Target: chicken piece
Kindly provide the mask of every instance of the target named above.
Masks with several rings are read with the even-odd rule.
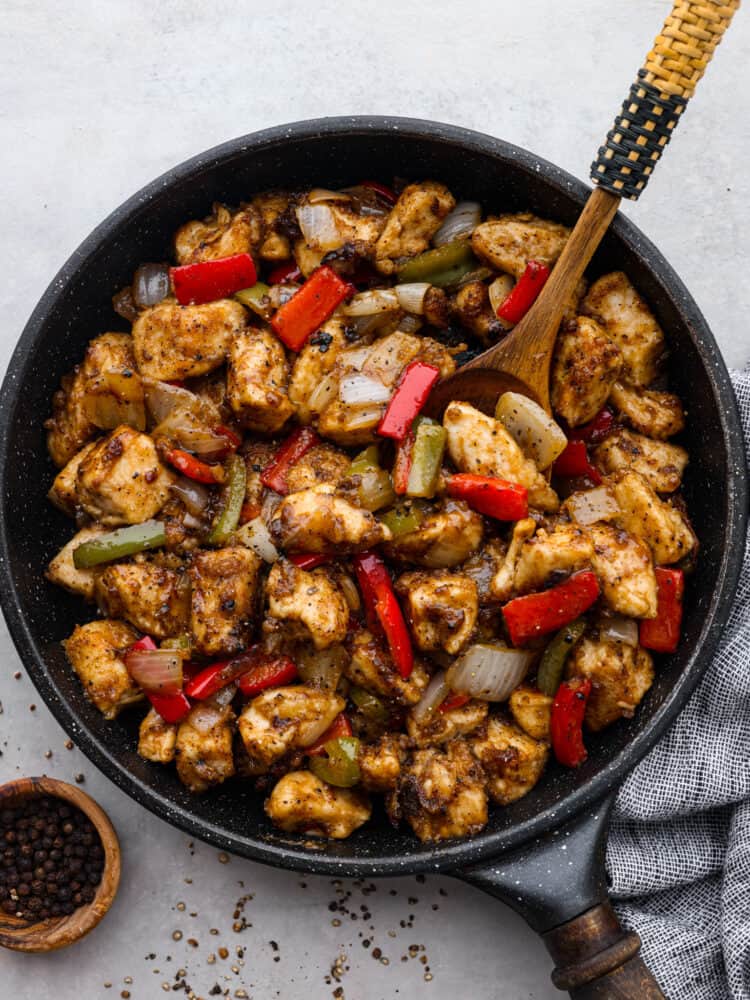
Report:
[[[466,741],[487,775],[487,789],[492,800],[501,805],[507,805],[521,798],[531,790],[541,777],[548,758],[549,749],[546,744],[532,738],[511,722],[500,716],[491,716],[485,726]]]
[[[230,345],[246,326],[246,311],[240,303],[231,299],[221,299],[203,304],[182,306],[170,298],[142,311],[134,323],[132,330],[138,367],[143,376],[165,381],[184,380],[209,373],[223,364]]]
[[[391,535],[389,529],[378,521],[370,512],[355,506],[336,494],[333,485],[323,484],[287,495],[278,506],[270,523],[270,531],[277,545],[286,550],[316,553],[335,551],[339,554],[367,549],[384,541],[390,540]]]
[[[270,330],[251,328],[237,333],[229,345],[228,357],[227,388],[228,400],[235,416],[242,426],[251,430],[266,432],[278,432],[295,410],[288,397],[289,368],[283,346]]]
[[[532,460],[525,457],[519,446],[500,421],[486,415],[467,403],[454,401],[449,404],[443,416],[443,425],[447,432],[447,448],[451,459],[461,472],[502,478],[526,487],[529,492],[529,505],[545,511],[556,511],[559,505],[557,494],[551,488]]]
[[[383,274],[393,274],[403,258],[414,256],[428,249],[432,236],[437,232],[446,216],[452,211],[456,203],[450,191],[442,184],[431,180],[408,185],[401,193],[388,218],[384,229],[377,242],[375,250],[375,261],[377,269]]]
[[[409,736],[419,748],[441,745],[453,739],[473,732],[487,719],[489,706],[485,700],[471,700],[462,706],[444,711],[437,710],[430,713],[423,719],[417,719],[412,709],[407,716],[406,727]]]
[[[292,255],[290,241],[278,227],[279,220],[286,212],[289,206],[289,194],[282,191],[269,191],[261,194],[252,199],[251,206],[259,212],[261,218],[263,230],[263,237],[259,249],[259,254],[262,260],[269,261],[287,261]]]
[[[679,397],[669,392],[644,389],[617,381],[611,388],[610,399],[621,415],[633,429],[651,438],[664,440],[682,431],[685,426],[685,414]]]
[[[490,584],[490,594],[497,602],[504,603],[509,600],[514,589],[516,574],[516,568],[523,546],[534,534],[536,530],[536,522],[531,518],[525,518],[515,524],[512,531],[511,541],[504,558],[498,567]]]
[[[71,517],[75,517],[78,506],[78,497],[77,493],[78,483],[77,479],[79,467],[88,454],[96,447],[97,441],[92,441],[86,445],[75,455],[66,464],[57,475],[47,495],[49,500],[64,513]]]
[[[402,575],[396,583],[396,590],[403,600],[403,606],[418,648],[427,651],[442,649],[451,654],[457,654],[469,640],[477,620],[478,610],[478,598],[476,585],[470,577],[446,570],[440,570],[432,573],[412,572]]]
[[[350,244],[356,247],[358,257],[370,257],[374,254],[376,245],[386,225],[387,220],[386,216],[375,214],[362,214],[356,210],[351,202],[339,201],[330,201],[328,205],[343,244]]]
[[[655,618],[657,613],[657,589],[651,553],[646,543],[625,531],[606,524],[593,524],[587,529],[594,546],[592,564],[600,583],[604,600],[611,609],[620,614],[636,618]]]
[[[314,446],[306,452],[302,458],[289,468],[286,478],[287,486],[290,493],[299,492],[323,484],[336,488],[346,478],[351,461],[347,454],[331,445],[323,443]]]
[[[44,424],[48,432],[47,445],[53,461],[58,467],[65,466],[98,431],[96,424],[89,418],[92,414],[90,407],[92,394],[100,393],[105,382],[117,380],[119,385],[131,380],[137,391],[140,380],[135,368],[133,341],[130,335],[123,333],[105,333],[89,342],[82,364],[62,379],[61,388],[54,394],[52,417]],[[141,389],[140,397],[141,403],[140,410],[143,422],[138,429],[145,427],[145,415],[143,411],[143,398]]]
[[[100,608],[109,617],[125,619],[141,631],[155,638],[162,639],[188,631],[190,606],[189,581],[184,573],[160,565],[156,562],[138,562],[116,563],[107,566],[97,578],[95,592]]]
[[[329,319],[305,345],[297,356],[293,366],[288,392],[290,401],[296,408],[298,421],[303,424],[309,424],[316,420],[331,400],[324,397],[319,409],[314,405],[321,393],[314,393],[334,367],[340,352],[350,346],[345,333],[346,326],[344,317],[336,315]],[[337,389],[334,383],[333,395]]]
[[[490,540],[481,550],[469,558],[461,567],[461,573],[473,580],[477,589],[478,602],[480,606],[495,603],[491,588],[492,582],[498,571],[504,563],[508,552],[508,547],[502,539],[496,538]],[[532,534],[535,527],[532,521]]]
[[[230,706],[209,700],[198,702],[178,728],[175,745],[176,770],[182,783],[193,793],[201,793],[233,776],[235,772],[233,752],[233,739],[236,717]]]
[[[433,748],[417,750],[408,764],[404,767],[398,788],[390,797],[388,808],[393,821],[404,817],[422,843],[477,834],[486,824],[488,815],[487,798],[483,771],[463,740],[449,742],[444,749]]]
[[[620,526],[632,535],[641,539],[650,547],[656,565],[671,565],[690,555],[697,546],[697,540],[685,516],[668,502],[661,500],[646,480],[636,472],[626,472],[612,478],[611,483],[620,511],[617,520]]]
[[[97,573],[97,569],[78,569],[73,562],[73,554],[80,545],[106,532],[101,526],[91,526],[81,530],[65,545],[49,564],[45,573],[46,578],[52,583],[62,587],[74,594],[81,595],[86,601],[93,601]]]
[[[586,423],[594,418],[604,405],[622,367],[622,356],[619,350],[596,321],[584,316],[579,316],[565,327],[558,337],[556,345],[551,378],[551,401],[554,412],[565,419],[570,427],[575,427]]]
[[[269,616],[276,621],[283,621],[286,625],[285,634],[296,639],[312,640],[316,649],[321,650],[342,642],[346,636],[349,617],[349,609],[343,592],[327,569],[319,568],[306,572],[284,558],[273,564],[266,585]]]
[[[496,315],[491,305],[487,286],[481,281],[470,281],[460,287],[452,298],[450,304],[450,314],[485,344],[490,344],[504,335],[506,328]]]
[[[326,255],[326,251],[316,246],[309,245],[303,237],[295,241],[293,249],[293,254],[295,263],[305,279],[311,276],[314,271],[322,264],[323,259]]]
[[[366,795],[358,789],[339,788],[330,786],[307,770],[292,772],[282,777],[273,789],[265,804],[265,811],[275,826],[287,832],[339,839],[344,839],[370,819],[372,809]]]
[[[295,749],[304,749],[312,745],[326,730],[345,707],[345,700],[333,692],[302,685],[268,689],[245,705],[239,717],[238,727],[240,735],[251,761],[263,766],[268,767],[289,751]]]
[[[249,642],[251,621],[255,613],[259,571],[262,561],[252,550],[241,547],[230,547],[210,551],[202,550],[196,553],[189,571],[192,586],[190,628],[197,651],[206,656],[230,656],[243,650]]]
[[[154,517],[166,503],[174,476],[160,461],[152,438],[125,425],[121,425],[97,443],[84,457],[77,469],[77,497],[80,505],[89,516],[108,526],[141,523]]]
[[[599,731],[622,717],[632,717],[636,708],[653,683],[654,675],[653,662],[649,652],[639,647],[635,648],[622,642],[606,640],[587,634],[573,649],[566,662],[566,678],[582,677],[591,679],[592,687],[586,706],[585,723],[591,731]]]
[[[368,630],[362,629],[356,633],[351,643],[351,658],[344,668],[344,674],[351,683],[379,696],[403,705],[413,705],[419,702],[429,681],[429,676],[421,663],[416,660],[412,672],[408,678],[401,678],[390,656],[378,640]]]
[[[665,348],[663,332],[648,306],[636,291],[624,273],[614,272],[600,278],[592,284],[581,306],[582,312],[598,321],[621,351],[623,358],[623,378],[638,386],[646,386],[656,378]]]
[[[132,682],[122,657],[128,649],[138,638],[138,634],[124,622],[112,620],[97,620],[75,628],[71,636],[62,643],[69,661],[82,683],[86,695],[107,720],[112,720],[126,707],[142,700],[143,696],[137,686]]]
[[[473,250],[478,257],[493,268],[513,275],[516,279],[520,278],[531,259],[551,266],[560,255],[570,233],[570,228],[542,219],[530,213],[503,214],[487,221],[474,228],[471,240]]]
[[[656,441],[623,428],[609,435],[594,451],[593,456],[596,464],[603,472],[613,473],[626,469],[640,473],[657,492],[668,493],[673,492],[679,488],[684,470],[688,462],[688,453],[683,447],[664,441]]]
[[[545,742],[550,742],[550,721],[553,698],[545,694],[534,687],[522,684],[513,691],[508,702],[508,707],[515,722],[528,736],[535,740]]]
[[[152,708],[141,722],[139,730],[139,738],[137,752],[144,759],[157,763],[168,764],[174,759],[178,729],[177,725],[168,723]]]
[[[594,554],[594,544],[585,530],[573,524],[560,524],[550,531],[540,528],[534,536],[523,542],[516,565],[513,589],[519,595],[543,589],[548,583],[558,582],[578,570],[591,566]]]
[[[449,303],[447,293],[441,288],[430,285],[425,293],[423,301],[423,316],[425,324],[440,329],[446,329],[450,326]]]
[[[251,206],[246,206],[234,213],[225,206],[217,203],[213,207],[213,214],[201,221],[193,220],[184,224],[178,229],[174,239],[175,253],[178,263],[182,265],[217,259],[239,254],[250,253],[260,244],[262,236],[262,221],[259,211]]]
[[[405,747],[407,740],[403,735],[387,733],[372,743],[362,743],[357,759],[362,787],[369,792],[385,794],[397,786],[403,764],[407,755]]]
[[[483,535],[483,524],[481,516],[472,510],[465,502],[447,499],[437,507],[432,507],[416,531],[400,535],[388,544],[386,551],[390,557],[400,561],[412,562],[431,569],[447,568],[456,566],[463,562],[479,549]]]

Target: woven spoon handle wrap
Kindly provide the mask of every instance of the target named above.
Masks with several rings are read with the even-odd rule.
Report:
[[[591,178],[595,183],[621,197],[637,200],[645,186],[695,88],[739,5],[741,0],[676,0],[628,96],[591,169]]]

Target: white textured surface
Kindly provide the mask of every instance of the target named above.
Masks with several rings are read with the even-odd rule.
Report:
[[[0,296],[0,362],[3,367],[34,304],[59,266],[96,223],[133,191],[173,164],[224,139],[280,122],[331,114],[401,114],[447,121],[486,131],[527,147],[583,177],[669,5],[661,0],[635,0],[617,7],[594,0],[527,0],[523,3],[381,0],[378,4],[286,1],[282,5],[131,0],[34,4],[4,0],[0,66],[4,265]],[[124,847],[124,881],[113,912],[89,939],[69,951],[46,957],[0,954],[0,995],[25,1000],[48,994],[62,1000],[116,997],[128,989],[135,1000],[155,999],[181,966],[198,996],[206,997],[214,982],[258,999],[330,998],[335,986],[324,981],[337,954],[346,953],[350,968],[340,983],[348,1000],[453,999],[456,995],[519,1000],[559,997],[548,981],[549,963],[543,948],[517,917],[490,899],[447,879],[389,880],[367,897],[355,886],[349,909],[368,903],[374,918],[362,921],[327,911],[336,891],[327,879],[295,876],[234,859],[223,866],[212,849],[197,844],[192,855],[186,838],[126,799],[77,752],[64,749],[65,736],[24,677],[12,679],[20,663],[3,628],[0,735],[0,781],[42,771],[70,780],[78,772],[115,821]],[[625,209],[665,253],[701,305],[730,364],[742,365],[750,355],[747,331],[750,201],[748,107],[750,24],[741,11],[640,204]],[[232,932],[234,901],[245,892],[256,893],[244,912],[253,927]],[[426,983],[419,960],[399,961],[411,943],[425,944],[433,979]],[[225,945],[231,958],[207,965],[206,955]],[[246,947],[245,966],[231,972],[236,945]],[[391,962],[387,967],[369,956],[376,945]],[[359,931],[373,941],[369,951],[360,944]],[[414,912],[413,929],[398,925]]]

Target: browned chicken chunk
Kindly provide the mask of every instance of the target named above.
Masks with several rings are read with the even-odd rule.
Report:
[[[570,233],[570,228],[542,219],[530,213],[503,214],[476,227],[472,235],[472,248],[479,258],[495,269],[511,274],[518,279],[523,273],[529,260],[534,260],[551,266],[558,258]]]
[[[286,479],[290,494],[324,484],[337,488],[346,477],[351,461],[346,453],[331,445],[321,444],[314,446],[288,470]]]
[[[456,655],[469,639],[476,623],[478,612],[478,599],[476,585],[472,579],[459,573],[442,570],[431,573],[413,572],[402,575],[396,583],[396,589],[403,599],[403,605],[418,648],[426,652],[441,649]]]
[[[488,791],[493,801],[501,805],[507,805],[526,795],[538,781],[544,769],[549,751],[546,744],[532,738],[512,723],[499,716],[493,716],[487,721],[486,725],[468,740],[474,754],[481,763],[488,780]]]
[[[75,628],[71,636],[63,644],[68,659],[82,683],[86,695],[107,719],[113,719],[125,708],[142,700],[142,694],[130,677],[122,657],[128,649],[138,638],[138,634],[125,622],[110,620],[97,620]]]
[[[97,441],[92,441],[86,445],[67,462],[57,475],[48,493],[48,499],[64,513],[71,517],[75,517],[78,504],[78,470],[85,457],[96,447]]]
[[[174,760],[178,726],[168,723],[152,708],[141,722],[139,730],[138,753],[143,758],[152,762],[166,764]]]
[[[688,521],[681,511],[666,501],[661,500],[646,480],[636,472],[624,472],[612,478],[612,488],[620,508],[618,523],[631,534],[643,540],[651,549],[656,565],[670,565],[693,553],[697,545],[697,541]]]
[[[383,794],[395,788],[398,783],[402,767],[407,755],[405,747],[407,740],[403,735],[387,733],[372,743],[362,743],[357,760],[360,771],[360,778],[362,786],[366,791]]]
[[[63,587],[73,593],[81,596],[88,601],[93,601],[97,573],[97,569],[78,569],[73,562],[73,554],[80,545],[104,533],[106,529],[95,525],[81,530],[65,545],[49,564],[45,574],[49,581]]]
[[[535,740],[545,742],[550,742],[550,720],[553,699],[536,688],[523,683],[513,691],[508,702],[508,707],[515,722],[528,736]]]
[[[450,303],[450,312],[460,323],[486,344],[493,342],[505,333],[505,327],[494,313],[489,297],[487,285],[481,281],[472,281],[464,284],[457,290]]]
[[[412,562],[431,569],[454,567],[463,562],[479,549],[483,535],[483,524],[481,516],[475,512],[463,501],[447,500],[428,513],[416,531],[400,535],[389,543],[386,550],[389,556],[398,560]]]
[[[111,617],[125,619],[141,631],[153,637],[161,639],[187,632],[190,614],[190,597],[188,576],[180,571],[164,567],[154,562],[110,563],[98,577],[96,584],[96,599],[103,612]]]
[[[640,647],[634,648],[624,643],[606,640],[587,635],[573,648],[566,665],[566,677],[588,677],[592,683],[592,689],[588,699],[585,716],[586,726],[596,732],[622,717],[631,717],[640,702],[653,683],[654,675],[652,658],[648,652]]]
[[[265,432],[278,431],[295,411],[288,397],[289,368],[283,346],[270,330],[252,328],[240,332],[230,341],[228,352],[227,396],[234,415],[241,424],[249,429]]]
[[[657,492],[670,493],[679,488],[684,470],[688,462],[688,452],[680,446],[663,441],[657,441],[625,429],[620,429],[606,438],[594,451],[594,458],[597,466],[606,473],[613,473],[626,469],[630,469],[641,474]]]
[[[463,705],[446,710],[434,710],[424,718],[418,718],[413,710],[409,712],[406,722],[407,733],[419,748],[441,745],[457,737],[461,737],[473,732],[486,720],[488,713],[488,702],[479,700],[471,700]]]
[[[532,538],[536,530],[536,522],[531,518],[525,518],[515,524],[512,530],[511,540],[503,559],[499,563],[490,584],[490,594],[497,601],[503,603],[509,600],[514,590],[516,575],[516,568],[524,545],[528,539]]]
[[[576,571],[591,565],[595,547],[585,530],[572,524],[560,524],[551,531],[539,529],[534,536],[523,542],[516,565],[513,589],[519,594],[542,589],[548,581],[567,576]]]
[[[265,805],[266,812],[276,826],[285,831],[341,839],[345,838],[370,819],[371,807],[365,794],[358,789],[336,788],[329,785],[308,771],[294,771],[283,776],[275,786]]]
[[[423,665],[417,660],[411,675],[405,679],[400,676],[390,657],[381,644],[369,631],[362,629],[357,632],[351,643],[351,658],[344,668],[345,675],[352,683],[369,691],[378,696],[387,698],[403,705],[413,705],[419,701],[429,681],[429,677]]]
[[[182,265],[221,258],[244,253],[252,253],[261,241],[262,225],[260,213],[249,205],[233,213],[226,207],[218,203],[213,206],[213,214],[201,221],[195,220],[186,223],[179,228],[175,236],[175,252],[178,263]]]
[[[189,573],[192,585],[190,628],[197,651],[206,656],[230,656],[243,650],[249,642],[251,622],[255,612],[258,577],[261,560],[253,551],[240,547],[230,547],[211,551],[200,551],[195,555]]]
[[[202,793],[235,775],[235,766],[232,748],[235,720],[234,713],[229,705],[222,705],[210,700],[198,702],[178,728],[175,745],[175,757],[178,776],[191,792]]]
[[[623,615],[638,618],[655,618],[657,613],[657,589],[651,553],[646,543],[625,531],[606,524],[594,524],[587,529],[594,546],[592,564],[601,585],[604,600],[611,609]]]
[[[292,256],[290,243],[288,238],[279,228],[280,219],[288,209],[289,203],[289,195],[282,191],[267,191],[253,198],[251,204],[259,213],[262,221],[263,237],[259,250],[260,258],[267,261],[286,261]]]
[[[287,495],[277,508],[270,525],[271,534],[278,545],[289,551],[316,553],[334,551],[341,553],[367,549],[391,538],[389,529],[378,521],[370,512],[355,506],[342,497],[336,495],[333,486],[324,484]]]
[[[266,767],[271,765],[290,750],[308,748],[322,735],[345,706],[345,700],[332,692],[303,685],[267,689],[252,700],[243,708],[239,718],[239,732],[250,759]]]
[[[682,431],[685,425],[685,416],[682,404],[677,396],[672,393],[641,388],[617,381],[612,387],[610,399],[621,415],[635,431],[655,439],[666,439]]]
[[[438,230],[444,219],[455,206],[455,200],[445,185],[432,181],[426,181],[405,187],[390,214],[375,249],[376,266],[382,274],[392,274],[402,259],[420,254],[428,248],[432,237]]]
[[[551,401],[555,413],[563,417],[571,427],[576,427],[593,419],[605,403],[622,367],[622,356],[619,350],[596,321],[584,316],[579,316],[565,327],[557,339],[551,377]]]
[[[289,387],[289,399],[296,408],[298,420],[304,425],[318,419],[321,413],[337,394],[338,388],[336,381],[329,380],[330,390],[327,394],[323,383],[334,367],[341,351],[350,346],[345,333],[345,318],[337,314],[330,318],[304,346],[294,362]]]
[[[346,635],[349,617],[349,608],[344,595],[334,576],[325,567],[306,571],[285,559],[280,559],[271,569],[266,586],[266,594],[269,615],[273,620],[272,625],[283,621],[286,635],[291,638],[312,641],[316,649],[321,650],[342,642]]]

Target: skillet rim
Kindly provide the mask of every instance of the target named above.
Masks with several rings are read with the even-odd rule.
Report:
[[[395,875],[432,871],[451,871],[495,858],[508,850],[556,828],[596,804],[615,787],[656,742],[683,707],[713,655],[729,613],[742,562],[744,545],[731,543],[744,539],[747,516],[747,477],[744,442],[736,401],[724,360],[702,314],[680,278],[657,249],[633,223],[618,213],[611,227],[652,274],[684,318],[710,382],[728,456],[727,508],[722,561],[697,645],[676,684],[647,724],[613,760],[589,781],[555,805],[506,830],[480,834],[470,839],[448,842],[419,857],[389,854],[379,857],[342,859],[308,851],[300,845],[232,835],[173,803],[132,775],[80,720],[71,705],[59,699],[23,613],[10,569],[8,534],[4,505],[0,507],[0,601],[12,640],[36,688],[59,723],[95,765],[125,793],[165,821],[198,838],[253,860],[297,871],[350,876]],[[7,427],[15,415],[24,384],[17,377],[33,355],[40,329],[66,289],[108,241],[124,219],[139,211],[173,184],[210,170],[226,159],[308,138],[397,133],[406,137],[443,142],[465,155],[476,153],[510,159],[541,177],[545,184],[582,204],[590,190],[587,185],[548,161],[500,139],[458,126],[418,119],[383,116],[346,116],[307,120],[280,125],[230,140],[172,167],[121,204],[84,239],[55,276],[37,304],[10,359],[0,395],[0,427]],[[0,496],[5,496],[8,455],[8,434],[0,434]]]

